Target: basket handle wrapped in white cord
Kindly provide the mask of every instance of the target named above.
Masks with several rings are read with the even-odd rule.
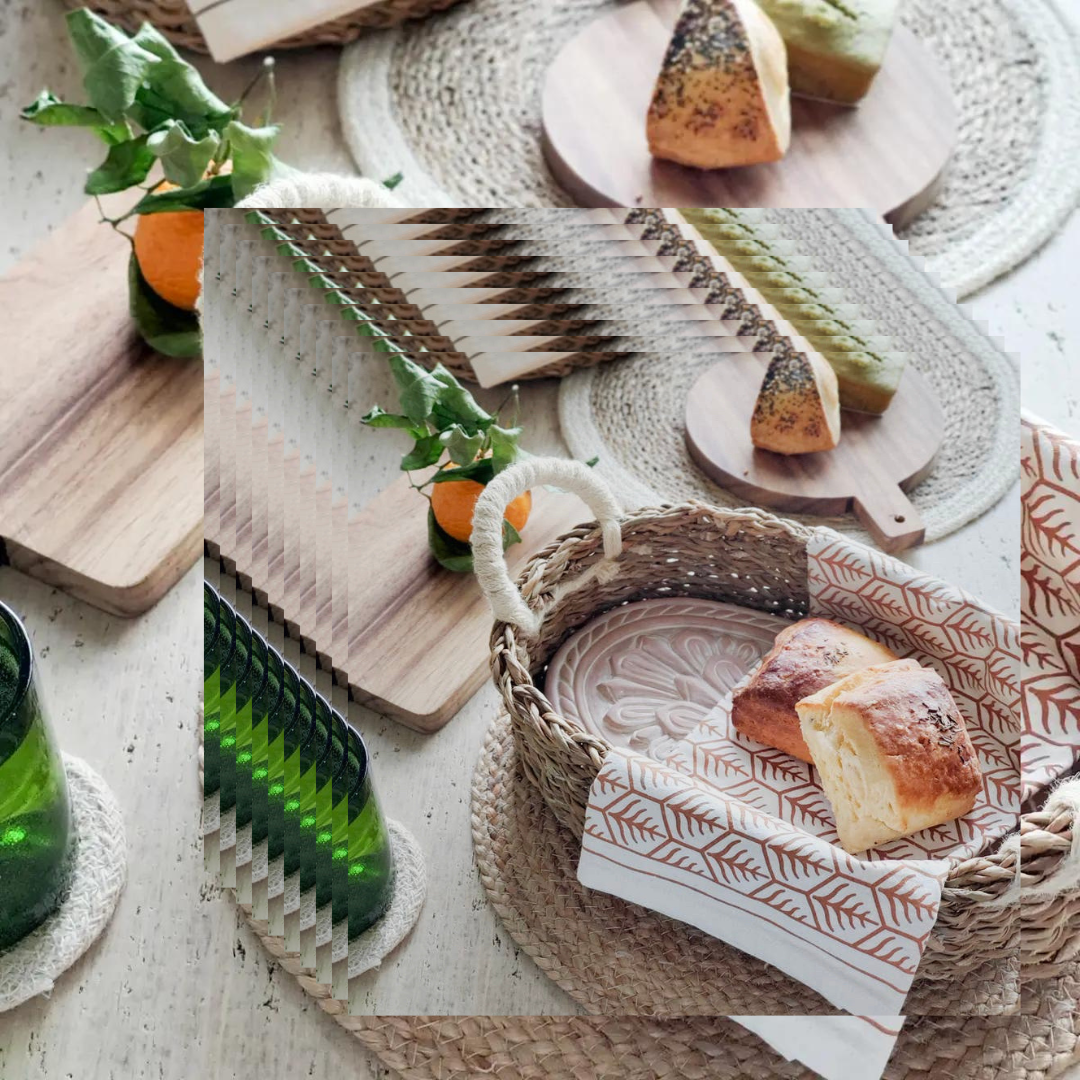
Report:
[[[385,186],[367,178],[342,176],[326,173],[308,173],[294,170],[285,177],[260,186],[245,199],[236,205],[241,208],[303,208],[318,209],[341,208],[391,208],[404,206]]]
[[[587,572],[558,590],[559,597],[597,577],[610,577],[615,571],[615,561],[622,551],[621,509],[608,487],[590,467],[574,460],[554,458],[530,458],[503,471],[487,484],[474,509],[471,539],[475,574],[497,620],[512,624],[531,635],[539,633],[544,614],[529,607],[511,579],[503,556],[502,523],[506,508],[515,498],[534,487],[551,484],[581,497],[595,514],[603,531],[604,558]]]

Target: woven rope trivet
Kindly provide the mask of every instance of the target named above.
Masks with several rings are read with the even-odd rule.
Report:
[[[395,192],[409,206],[550,206],[573,205],[548,174],[540,148],[540,96],[546,69],[564,42],[609,4],[609,0],[541,0],[526,5],[507,0],[471,0],[447,13],[359,41],[344,52],[338,94],[344,136],[362,173],[378,178],[401,170],[406,179]],[[1080,174],[1071,157],[1080,140],[1080,56],[1069,26],[1050,0],[905,0],[902,19],[938,56],[950,78],[960,115],[960,140],[937,201],[906,233],[914,251],[929,258],[940,279],[963,296],[1019,263],[1051,236],[1080,198]]]
[[[908,493],[925,522],[927,542],[949,534],[985,512],[1009,490],[1017,476],[1018,446],[1019,376],[1015,365],[893,241],[887,230],[857,211],[775,210],[769,216],[796,233],[806,250],[821,252],[835,281],[891,336],[930,383],[945,413],[945,436],[929,477]],[[690,458],[684,439],[686,400],[691,387],[703,370],[724,360],[706,346],[681,343],[664,351],[665,359],[661,365],[644,355],[575,371],[560,386],[560,425],[572,455],[581,460],[599,457],[598,470],[626,508],[697,498],[722,507],[742,504],[707,478]],[[784,515],[813,524],[825,524],[869,542],[852,516],[829,519]],[[648,317],[625,313],[633,333],[650,334]]]
[[[521,773],[508,719],[501,714],[489,731],[474,775],[472,797],[474,851],[481,879],[493,905],[511,935],[539,966],[590,1013],[666,1016],[817,1014],[838,1012],[825,999],[777,969],[698,930],[609,895],[583,889],[575,876],[581,842],[555,820],[537,789]],[[978,968],[960,981],[949,980],[947,992],[936,982],[917,980],[907,1001],[908,1015],[997,1015],[1017,1010],[1019,992],[1015,959]]]
[[[4,952],[0,952],[0,1013],[9,1010],[38,995],[50,993],[57,978],[74,964],[101,934],[115,909],[126,879],[127,853],[123,816],[115,796],[103,779],[84,760],[64,754],[64,764],[68,782],[75,846],[74,862],[70,887],[60,907],[36,930]]]
[[[662,1021],[646,1017],[522,1017],[354,1016],[292,956],[285,954],[279,939],[266,936],[264,923],[251,922],[267,949],[319,1005],[389,1068],[406,1080],[549,1080],[742,1080],[752,1077],[774,1080],[812,1080],[814,1074],[797,1063],[786,1062],[748,1029],[719,1016]],[[899,1039],[884,1080],[1051,1080],[1080,1057],[1080,971],[1024,987],[1023,1016],[910,1017]]]

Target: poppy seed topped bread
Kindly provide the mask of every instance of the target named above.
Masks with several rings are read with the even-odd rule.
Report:
[[[803,736],[796,707],[798,702],[858,670],[897,659],[894,653],[886,647],[845,626],[824,618],[813,617],[797,621],[779,633],[772,648],[749,679],[733,696],[731,717],[734,728],[748,738],[782,750],[807,762],[812,761],[810,751]]]
[[[816,353],[805,353],[783,346],[774,355],[767,369],[751,420],[750,434],[753,446],[787,455],[823,451],[835,448],[840,438],[839,401],[836,376],[830,366]]]
[[[683,0],[655,87],[645,126],[649,147],[653,156],[700,168],[722,168],[780,160],[789,146],[791,126],[786,54],[780,34],[753,0]]]
[[[983,787],[980,766],[960,711],[939,673],[912,660],[901,660],[860,670],[798,703],[797,708],[804,737],[832,808],[841,845],[852,855],[970,813]]]

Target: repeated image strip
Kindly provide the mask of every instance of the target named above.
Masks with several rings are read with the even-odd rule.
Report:
[[[361,467],[351,435],[370,402],[371,373],[393,357],[445,366],[456,376],[500,384],[618,358],[644,344],[621,333],[620,305],[652,303],[671,328],[670,347],[705,342],[718,357],[796,348],[816,352],[810,340],[854,354],[863,349],[904,362],[892,342],[810,259],[790,252],[780,268],[751,251],[740,270],[703,239],[700,230],[673,211],[621,211],[615,220],[585,220],[545,237],[545,222],[529,223],[522,212],[484,211],[476,223],[450,212],[416,211],[404,222],[388,212],[263,211],[244,219],[235,211],[208,214],[207,269],[234,294],[228,317],[214,316],[208,295],[207,327],[220,326],[223,352],[208,349],[208,417],[212,402],[218,429],[207,450],[232,455],[208,465],[207,551],[237,585],[236,606],[249,594],[258,605],[243,613],[255,621],[267,614],[304,648],[315,692],[347,723],[352,701],[369,705],[421,730],[437,730],[486,677],[453,657],[424,656],[440,692],[426,696],[399,673],[418,670],[408,651],[408,629],[418,610],[400,588],[430,556],[423,541],[411,552],[388,548],[377,523],[406,513],[421,538],[423,506],[404,477],[365,508],[349,503],[349,469]],[[230,852],[221,860],[222,876],[308,973],[347,1002],[348,973],[329,946],[326,920],[340,902],[333,889],[296,890],[243,848],[241,819]],[[426,609],[458,654],[482,650],[491,619],[479,593],[458,604],[460,589],[448,594],[442,615]],[[549,516],[543,500],[527,541],[508,550],[513,573],[533,551],[580,519],[581,510],[555,498]],[[240,708],[234,757],[260,772],[262,737]],[[315,800],[314,818],[333,822],[340,805],[331,779],[303,791]],[[569,235],[588,234],[596,251],[568,255],[559,250]],[[582,306],[606,301],[610,318],[580,318]],[[790,312],[796,323],[786,321],[767,296]],[[370,566],[385,568],[385,582],[370,573]],[[531,228],[532,249],[520,238]]]

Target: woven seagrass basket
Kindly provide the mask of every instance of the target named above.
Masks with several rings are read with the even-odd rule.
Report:
[[[546,458],[502,472],[488,487],[476,512],[473,544],[478,576],[497,616],[490,644],[493,677],[510,717],[524,771],[561,823],[580,837],[590,790],[609,745],[557,713],[542,691],[544,669],[566,636],[605,610],[636,599],[687,596],[724,601],[798,620],[809,612],[807,546],[811,530],[755,509],[722,509],[695,502],[638,511],[623,517],[601,481],[582,465],[576,475],[548,471]],[[1035,889],[1061,869],[1072,850],[1074,828],[1080,828],[1073,812],[1033,809],[1020,819],[1018,833],[979,856],[953,861],[936,924],[919,970],[920,978],[945,979],[1007,953],[1019,956],[1026,977],[1044,977],[1060,972],[1080,939],[1080,895],[1075,888],[1043,898],[1023,897],[1020,890]],[[530,560],[518,580],[519,594],[506,574],[496,536],[477,538],[483,513],[498,512],[519,492],[540,482],[572,488],[589,502],[601,522],[584,524],[554,541]],[[621,538],[621,550],[612,558],[612,532]]]
[[[382,0],[274,44],[274,50],[323,45],[343,45],[353,41],[366,31],[391,27],[409,19],[418,18],[450,7],[461,0]],[[175,45],[205,54],[210,52],[185,0],[92,0],[88,3],[78,0],[64,0],[69,8],[87,7],[130,32],[136,31],[142,23],[149,22]]]

